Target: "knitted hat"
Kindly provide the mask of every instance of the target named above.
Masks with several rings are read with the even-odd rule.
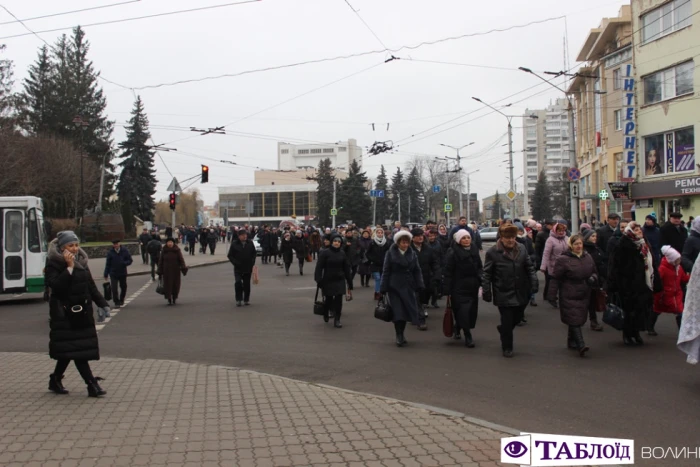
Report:
[[[513,225],[515,225],[519,231],[525,232],[525,230],[523,224],[519,221],[515,221]]]
[[[409,241],[411,241],[413,237],[411,233],[410,232],[401,230],[395,233],[393,239],[395,243],[398,243],[400,239],[404,238],[404,237],[409,239]]]
[[[581,232],[587,231],[592,229],[591,225],[587,223],[582,223],[580,227]]]
[[[584,242],[588,241],[592,236],[596,234],[596,231],[592,229],[587,229],[583,234],[583,236]]]
[[[76,234],[72,231],[62,231],[57,234],[57,243],[59,248],[71,243],[79,243],[79,240]]]
[[[672,247],[667,245],[666,245],[661,248],[661,250],[662,254],[666,257],[667,261],[672,264],[676,261],[681,258],[681,256],[679,252]]]
[[[467,230],[463,229],[460,230],[459,230],[453,235],[454,241],[458,244],[460,243],[462,238],[467,237],[471,238],[471,236]]]

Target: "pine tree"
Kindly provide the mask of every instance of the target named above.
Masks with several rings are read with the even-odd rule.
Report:
[[[392,178],[391,186],[390,190],[391,194],[390,207],[391,215],[397,220],[401,220],[402,222],[406,222],[408,218],[408,193],[406,187],[406,183],[400,168],[397,168],[397,171]],[[400,214],[399,211],[399,204],[400,206]]]
[[[495,216],[500,219],[504,217],[503,207],[500,198],[499,192],[497,190],[494,197],[494,201],[492,207],[492,216]]]
[[[372,202],[368,194],[366,185],[367,181],[366,173],[362,171],[357,161],[353,160],[349,168],[348,177],[340,183],[338,195],[338,205],[343,208],[342,213],[344,219],[353,220],[353,223],[363,228],[371,223],[372,217]]]
[[[549,187],[544,169],[539,173],[539,175],[531,202],[532,209],[531,210],[533,218],[541,221],[552,217],[551,200],[551,196]]]
[[[28,68],[28,75],[23,84],[24,90],[22,97],[22,121],[23,127],[35,135],[48,133],[54,117],[50,114],[55,108],[56,91],[53,84],[55,69],[51,61],[48,46],[42,46],[36,61]]]
[[[133,225],[133,216],[135,215],[146,221],[153,221],[155,205],[153,197],[156,191],[156,181],[153,157],[155,153],[148,148],[147,143],[150,137],[148,119],[139,95],[132,110],[132,116],[126,128],[126,140],[119,145],[123,151],[121,155],[124,160],[119,164],[122,169],[117,187],[117,191],[121,202],[125,228],[126,232],[131,232]]]
[[[13,128],[14,124],[14,119],[10,116],[13,114],[16,105],[14,97],[12,93],[13,81],[13,61],[5,59],[0,59],[0,130],[8,130]],[[0,45],[0,52],[4,51],[5,47],[4,45]]]
[[[384,192],[384,197],[376,198],[376,220],[378,224],[384,224],[385,220],[389,218],[388,179],[385,168],[382,164],[381,167],[380,172],[375,182],[375,190],[382,191]]]
[[[322,226],[331,226],[332,221],[331,210],[333,207],[333,189],[335,178],[330,159],[327,158],[319,162],[318,171],[315,178],[318,184],[317,193],[317,216]]]
[[[427,220],[426,217],[426,198],[424,190],[417,168],[414,166],[409,175],[406,182],[406,188],[407,194],[409,215],[407,218],[407,222],[417,222],[422,223]]]
[[[567,219],[570,217],[571,208],[570,189],[569,183],[566,178],[564,171],[556,176],[555,180],[550,183],[551,205],[552,214],[561,216],[562,218]]]

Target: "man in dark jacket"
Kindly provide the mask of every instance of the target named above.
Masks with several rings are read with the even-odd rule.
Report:
[[[423,243],[433,249],[438,256],[439,264],[441,272],[444,265],[444,252],[442,244],[438,239],[438,232],[435,228],[427,232],[428,241]],[[431,305],[435,308],[439,308],[437,301],[442,294],[442,272],[437,281],[436,279],[437,286],[433,292],[431,299]]]
[[[240,229],[237,233],[237,238],[232,241],[228,254],[228,258],[234,267],[235,287],[235,295],[236,305],[240,307],[242,304],[249,305],[251,289],[250,286],[253,268],[255,264],[257,256],[256,248],[251,240],[248,240],[248,231],[244,229]]]
[[[660,262],[661,250],[661,236],[659,227],[658,227],[655,215],[651,214],[646,216],[645,222],[642,228],[645,238],[650,244],[653,256],[655,261]]]
[[[700,216],[692,221],[690,233],[684,245],[682,252],[682,258],[681,263],[684,271],[690,274],[691,273],[695,262],[700,252]]]
[[[607,262],[608,263],[604,262],[607,273],[609,276],[613,261],[614,255],[624,231],[627,226],[629,221],[626,219],[624,219],[619,222],[617,229],[614,232],[612,237],[609,240],[607,246]]]
[[[450,244],[453,242],[454,235],[457,231],[462,230],[467,230],[472,238],[475,239],[475,234],[471,227],[467,226],[467,218],[463,216],[458,219],[458,225],[452,228],[449,234]],[[476,246],[476,243],[473,244]]]
[[[148,263],[149,257],[147,249],[148,244],[152,238],[151,234],[148,233],[148,229],[144,228],[141,235],[139,236],[140,250],[143,264],[147,265]]]
[[[104,276],[105,282],[109,278],[111,283],[112,293],[114,298],[115,308],[118,308],[124,304],[124,300],[126,296],[127,284],[127,267],[132,264],[133,260],[129,252],[126,248],[121,248],[119,240],[113,240],[113,247],[107,254],[105,265]]]
[[[536,256],[535,252],[534,243],[532,239],[528,236],[522,223],[518,221],[514,222],[514,224],[518,229],[518,234],[516,240],[518,243],[524,245],[526,248],[527,253],[530,257],[533,264],[536,264]],[[532,295],[529,302],[530,306],[537,306],[536,300],[536,296]],[[527,321],[523,313],[523,317],[519,325],[525,325]]]
[[[424,285],[424,289],[417,293],[417,297],[423,308],[423,314],[419,327],[420,330],[427,330],[425,323],[425,318],[428,315],[427,308],[430,298],[436,288],[441,277],[440,264],[440,258],[435,249],[424,244],[424,233],[422,229],[415,229],[411,232],[412,236],[412,247],[418,258],[419,265],[422,273]]]
[[[152,280],[155,281],[155,274],[159,261],[160,255],[162,248],[162,244],[159,236],[154,232],[153,232],[151,236],[151,240],[147,243],[146,249],[150,257],[151,267],[151,272]]]
[[[676,251],[681,252],[683,251],[685,243],[688,237],[688,232],[686,228],[681,225],[682,214],[675,212],[670,214],[669,219],[660,229],[661,235],[661,242],[660,247],[667,245],[673,247]]]
[[[345,232],[344,245],[343,250],[345,253],[351,266],[351,271],[352,283],[353,281],[358,269],[359,265],[361,261],[360,252],[360,248],[358,239],[354,237],[355,230],[349,229]]]

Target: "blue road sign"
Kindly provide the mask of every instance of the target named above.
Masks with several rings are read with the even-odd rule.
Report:
[[[370,190],[370,197],[374,197],[383,198],[384,196],[384,190]]]
[[[574,167],[575,168],[570,168],[567,174],[569,181],[574,182],[578,181],[581,177],[581,173],[579,169]]]
[[[435,185],[434,187],[433,185],[433,193],[439,193],[441,191],[441,187],[439,185]]]

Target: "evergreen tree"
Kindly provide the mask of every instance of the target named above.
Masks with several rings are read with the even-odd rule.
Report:
[[[22,126],[35,135],[48,133],[54,117],[50,114],[55,108],[56,91],[53,85],[55,69],[51,61],[48,46],[42,46],[35,63],[29,66],[28,75],[24,82],[24,91],[22,95]]]
[[[379,190],[384,191],[385,196],[376,199],[376,220],[378,224],[384,224],[385,220],[389,218],[390,207],[389,204],[388,179],[385,168],[382,164],[381,167],[380,172],[375,182],[375,190]]]
[[[5,59],[0,59],[0,130],[10,130],[14,125],[14,120],[11,116],[15,109],[15,100],[12,93],[13,79],[13,61]],[[6,45],[0,45],[0,52],[4,51]]]
[[[121,155],[124,160],[119,164],[122,169],[117,187],[117,191],[121,202],[125,228],[126,232],[131,232],[133,228],[133,216],[135,215],[146,221],[153,221],[155,203],[153,197],[156,191],[156,181],[153,157],[155,153],[148,148],[147,142],[150,137],[148,119],[144,110],[143,104],[139,96],[134,104],[131,118],[125,129],[126,133],[126,140],[119,145],[123,151]]]
[[[400,168],[397,168],[397,171],[392,178],[391,186],[390,190],[391,194],[390,207],[391,216],[396,220],[400,220],[403,222],[407,222],[408,218],[408,192],[406,188],[406,183]],[[399,211],[399,204],[400,206],[400,214]]]
[[[504,213],[502,204],[500,198],[499,192],[497,190],[494,197],[494,201],[492,207],[492,216],[494,216],[500,219],[504,217]]]
[[[318,184],[317,193],[317,216],[322,226],[331,226],[332,222],[331,211],[333,207],[333,187],[335,178],[330,159],[327,158],[319,162],[318,171],[315,178]]]
[[[558,215],[565,219],[569,219],[571,210],[570,187],[563,170],[550,185],[552,215]]]
[[[544,169],[540,173],[535,188],[532,200],[530,200],[532,208],[532,215],[534,219],[541,221],[545,219],[549,219],[552,217],[551,200],[551,196],[549,187]]]
[[[363,228],[371,223],[372,213],[372,202],[368,194],[366,185],[367,181],[366,172],[362,172],[357,160],[353,160],[350,166],[347,178],[340,183],[338,194],[338,205],[343,208],[342,213],[342,218],[353,220],[353,223]]]
[[[406,182],[406,187],[408,203],[408,208],[409,214],[407,218],[407,222],[417,222],[422,223],[427,220],[426,217],[426,198],[422,183],[416,166],[414,166],[409,175]]]

